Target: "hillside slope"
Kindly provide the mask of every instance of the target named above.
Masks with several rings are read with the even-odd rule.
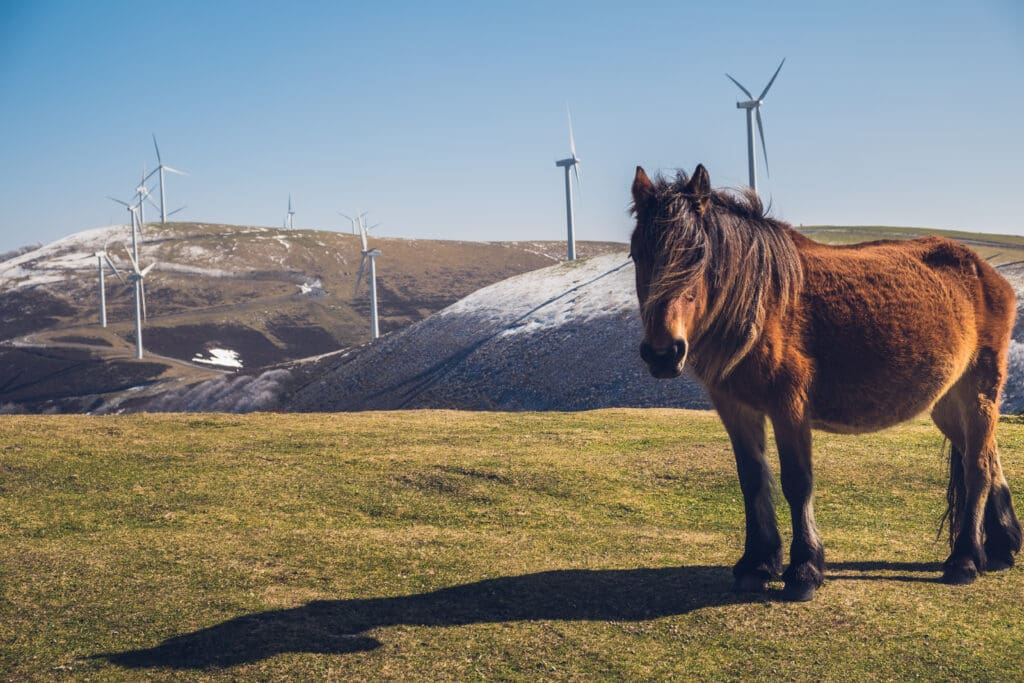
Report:
[[[295,393],[285,407],[294,410],[351,410],[441,407],[463,409],[530,410],[576,410],[607,406],[708,407],[701,391],[693,382],[662,382],[651,378],[635,350],[642,336],[633,289],[633,267],[626,254],[619,252],[524,274],[481,289],[431,317],[371,347]]]
[[[162,382],[172,385],[193,383],[241,367],[247,371],[361,344],[369,337],[368,291],[353,292],[360,259],[358,236],[343,233],[184,223],[146,226],[140,251],[142,264],[158,263],[146,281],[149,318],[142,335],[148,354],[144,365],[133,361],[132,290],[107,273],[108,329],[98,327],[98,300],[95,250],[106,248],[123,274],[129,270],[126,246],[131,235],[124,225],[81,232],[0,263],[0,408],[90,410],[114,393]],[[378,289],[382,332],[397,331],[487,284],[557,262],[564,247],[560,242],[491,243],[373,238],[372,245],[384,253],[378,260]],[[581,242],[580,252],[596,254],[618,245]]]

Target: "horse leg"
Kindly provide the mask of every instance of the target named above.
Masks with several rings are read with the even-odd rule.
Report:
[[[999,461],[995,432],[998,419],[998,397],[1004,377],[996,352],[987,348],[982,348],[973,364],[946,396],[936,406],[933,416],[943,431],[957,431],[950,428],[952,408],[956,407],[962,434],[960,468],[952,457],[949,490],[949,509],[951,537],[951,553],[944,565],[943,581],[952,584],[969,584],[988,566],[987,549],[994,551],[992,568],[1006,568],[1012,565],[1014,553],[1019,550],[1021,533]],[[983,545],[983,530],[991,537]]]
[[[780,458],[782,489],[791,510],[793,537],[790,552],[790,564],[783,575],[785,586],[782,596],[785,601],[809,601],[823,582],[825,566],[823,545],[817,531],[813,509],[813,475],[811,457],[812,450],[810,424],[806,421],[796,422],[786,419],[772,419]]]
[[[984,548],[987,559],[985,570],[996,571],[1008,569],[1014,566],[1014,555],[1020,551],[1022,543],[1022,530],[1013,506],[1010,490],[1002,471],[997,452],[996,451],[993,472],[993,482],[985,508],[984,519],[985,541]]]
[[[976,362],[980,377],[978,382],[980,393],[975,393],[976,403],[974,411],[970,415],[979,422],[978,431],[984,435],[981,440],[985,444],[990,471],[990,487],[984,511],[983,526],[985,537],[984,549],[986,558],[985,570],[997,571],[1008,569],[1014,565],[1014,555],[1020,551],[1022,543],[1022,529],[1014,509],[1008,484],[1003,473],[995,438],[995,432],[998,421],[999,398],[1005,378],[1005,365],[996,353],[983,350]]]
[[[757,592],[765,590],[768,581],[780,573],[782,561],[781,546],[772,499],[772,477],[765,455],[765,415],[722,397],[712,396],[712,400],[730,438],[735,456],[739,481],[744,500],[746,523],[746,537],[744,554],[733,568],[734,590],[741,592]]]

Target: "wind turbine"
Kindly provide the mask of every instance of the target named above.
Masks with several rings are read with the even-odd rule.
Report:
[[[292,199],[289,193],[288,204],[288,211],[287,213],[285,227],[289,229],[293,229],[293,219],[294,213],[292,206]]]
[[[136,358],[143,359],[142,326],[142,322],[146,315],[146,309],[144,285],[144,279],[156,264],[155,262],[140,271],[138,261],[126,247],[125,250],[129,257],[132,267],[132,271],[129,275],[129,280],[134,284],[136,349]]]
[[[158,160],[158,167],[147,176],[146,180],[154,174],[159,173],[160,193],[160,201],[161,223],[166,223],[167,217],[179,212],[186,207],[183,206],[169,213],[166,211],[165,192],[165,172],[180,175],[188,175],[187,173],[173,168],[163,164],[156,138],[154,132],[153,140]]]
[[[576,153],[571,114],[567,105],[569,129],[569,139],[571,156],[555,162],[557,167],[563,167],[565,171],[565,180],[567,223],[567,257],[570,261],[576,259],[572,190],[570,178],[570,168],[576,176],[577,192],[581,184],[579,169],[580,160]]]
[[[361,253],[362,257],[355,287],[354,296],[358,294],[366,264],[369,263],[369,282],[371,325],[371,341],[379,338],[379,327],[376,279],[375,258],[383,253],[378,249],[369,249],[367,243],[367,229],[360,215],[359,224],[362,249]]]
[[[100,302],[100,324],[102,328],[107,328],[107,320],[105,302],[105,271],[104,264],[106,263],[113,272],[123,284],[127,284],[113,263],[104,246],[104,249],[96,252],[94,254],[97,259],[98,265]]]
[[[741,84],[737,80],[727,73],[725,74],[750,100],[735,103],[737,108],[746,110],[748,158],[748,171],[749,185],[756,194],[757,189],[756,178],[756,153],[754,141],[753,123],[755,116],[764,156],[766,174],[769,174],[766,148],[763,131],[763,125],[760,113],[760,107],[785,62],[784,58],[761,94],[756,98]]]
[[[348,215],[341,212],[338,212],[339,215],[345,218],[350,221],[351,228],[352,234],[356,234],[356,230],[357,226],[363,225],[363,221],[365,217],[368,212],[358,213],[354,218]]]

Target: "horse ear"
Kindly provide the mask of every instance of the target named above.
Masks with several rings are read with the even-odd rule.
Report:
[[[632,186],[632,192],[634,203],[634,207],[637,208],[647,203],[649,199],[653,196],[654,190],[653,184],[642,167],[637,165],[634,180]]]
[[[688,192],[694,196],[698,212],[703,215],[709,207],[712,191],[709,175],[706,169],[702,164],[698,164],[693,173],[688,184]]]
[[[711,187],[709,175],[706,169],[702,164],[698,164],[689,182],[689,189],[690,193],[700,196],[710,194],[711,192]]]

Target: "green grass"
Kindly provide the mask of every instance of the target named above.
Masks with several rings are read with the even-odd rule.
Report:
[[[811,604],[787,604],[768,597],[743,598],[730,593],[730,568],[742,548],[742,506],[727,438],[713,413],[662,410],[617,410],[586,413],[511,414],[436,412],[242,416],[6,417],[0,425],[0,677],[7,679],[338,679],[353,680],[593,679],[1019,680],[1024,640],[1024,571],[986,575],[967,588],[936,583],[946,546],[934,536],[943,506],[945,474],[938,433],[924,421],[865,437],[816,436],[817,514],[831,567],[826,584]],[[1007,419],[999,428],[1005,469],[1019,491],[1024,481],[1024,423]]]

